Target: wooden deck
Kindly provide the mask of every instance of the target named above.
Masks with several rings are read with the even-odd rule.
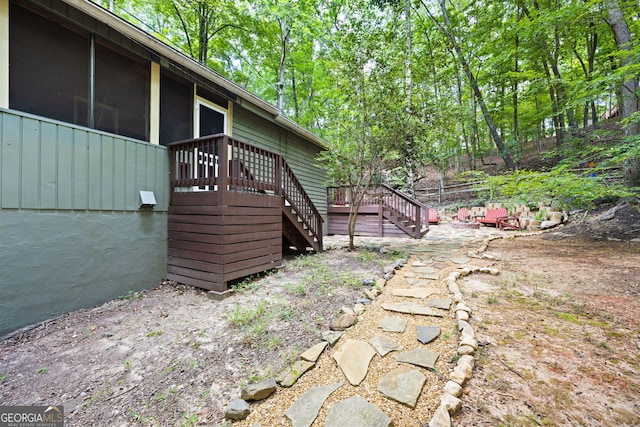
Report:
[[[282,156],[233,139],[224,134],[171,144],[170,155],[171,190],[169,211],[168,279],[225,294],[229,281],[277,267],[282,262],[283,237],[302,251],[309,249],[322,251],[322,218]]]
[[[429,228],[429,208],[423,204],[407,195],[388,186],[383,185],[373,191],[364,199],[360,207],[356,223],[355,235],[362,236],[385,237],[411,237],[419,239],[427,233]],[[346,187],[329,187],[327,191],[328,197],[328,220],[327,231],[329,235],[348,235],[348,223],[350,208]]]

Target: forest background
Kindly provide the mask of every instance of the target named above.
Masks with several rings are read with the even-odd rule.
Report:
[[[627,188],[640,185],[640,123],[638,81],[640,74],[640,7],[636,0],[489,0],[448,2],[444,0],[98,0],[100,4],[215,71],[275,105],[286,115],[326,140],[329,148],[318,161],[325,163],[334,184],[366,188],[380,179],[394,184],[413,195],[428,166],[437,168],[442,180],[448,174],[477,170],[486,156],[497,156],[509,177],[519,182],[520,193],[549,182],[539,197],[548,197],[557,186],[570,185],[569,193],[588,192],[587,202],[609,195],[626,196],[633,194],[599,180],[576,181],[575,169],[594,166],[591,175],[606,179],[609,168],[623,168]],[[554,149],[545,153],[555,167],[542,171],[519,171],[523,145],[535,143],[541,151],[543,138],[555,138]],[[614,144],[598,144],[609,132],[598,125],[616,115],[621,121],[623,137]]]

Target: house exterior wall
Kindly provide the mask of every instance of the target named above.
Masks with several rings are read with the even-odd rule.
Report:
[[[29,115],[0,109],[0,251],[1,281],[0,286],[0,336],[20,327],[80,308],[95,305],[125,294],[129,291],[153,287],[166,276],[168,189],[168,160],[166,148]],[[139,190],[153,191],[157,202],[155,209],[140,209]]]
[[[320,148],[315,137],[304,130],[274,115],[274,107],[171,50],[147,34],[143,34],[105,13],[94,13],[95,5],[81,0],[42,0],[19,2],[56,22],[63,22],[101,39],[134,59],[148,63],[150,68],[149,134],[146,142],[10,109],[9,40],[10,0],[0,0],[0,279],[0,334],[79,308],[95,305],[135,290],[152,287],[167,275],[168,207],[169,203],[168,158],[166,147],[158,145],[160,81],[161,69],[167,69],[199,88],[227,101],[232,134],[240,140],[283,154],[321,213],[326,218],[325,176],[322,170],[313,165]],[[157,202],[154,210],[140,210],[140,190],[153,191]]]
[[[307,143],[301,138],[294,134],[281,131],[258,114],[242,106],[236,105],[234,111],[233,134],[235,138],[283,155],[290,166],[312,200],[314,204],[325,220],[325,234],[326,232],[326,220],[327,208],[325,183],[327,179],[325,171],[318,167],[315,160],[321,149],[317,146]]]

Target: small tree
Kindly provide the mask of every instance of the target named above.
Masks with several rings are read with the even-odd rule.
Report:
[[[364,135],[358,137],[338,140],[330,149],[322,152],[318,158],[327,171],[332,185],[347,187],[347,196],[350,206],[348,223],[349,249],[354,251],[355,247],[354,240],[355,228],[360,207],[365,197],[376,185],[385,160],[384,151],[377,146],[375,139]]]

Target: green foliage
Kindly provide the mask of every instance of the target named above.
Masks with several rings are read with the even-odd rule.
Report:
[[[507,200],[528,205],[552,205],[560,209],[587,208],[594,207],[599,200],[608,199],[614,199],[633,196],[633,192],[619,183],[610,183],[605,176],[582,176],[562,167],[558,167],[549,172],[540,172],[520,170],[506,175],[496,176],[488,176],[485,184],[488,189],[483,191],[487,192],[492,200]]]

